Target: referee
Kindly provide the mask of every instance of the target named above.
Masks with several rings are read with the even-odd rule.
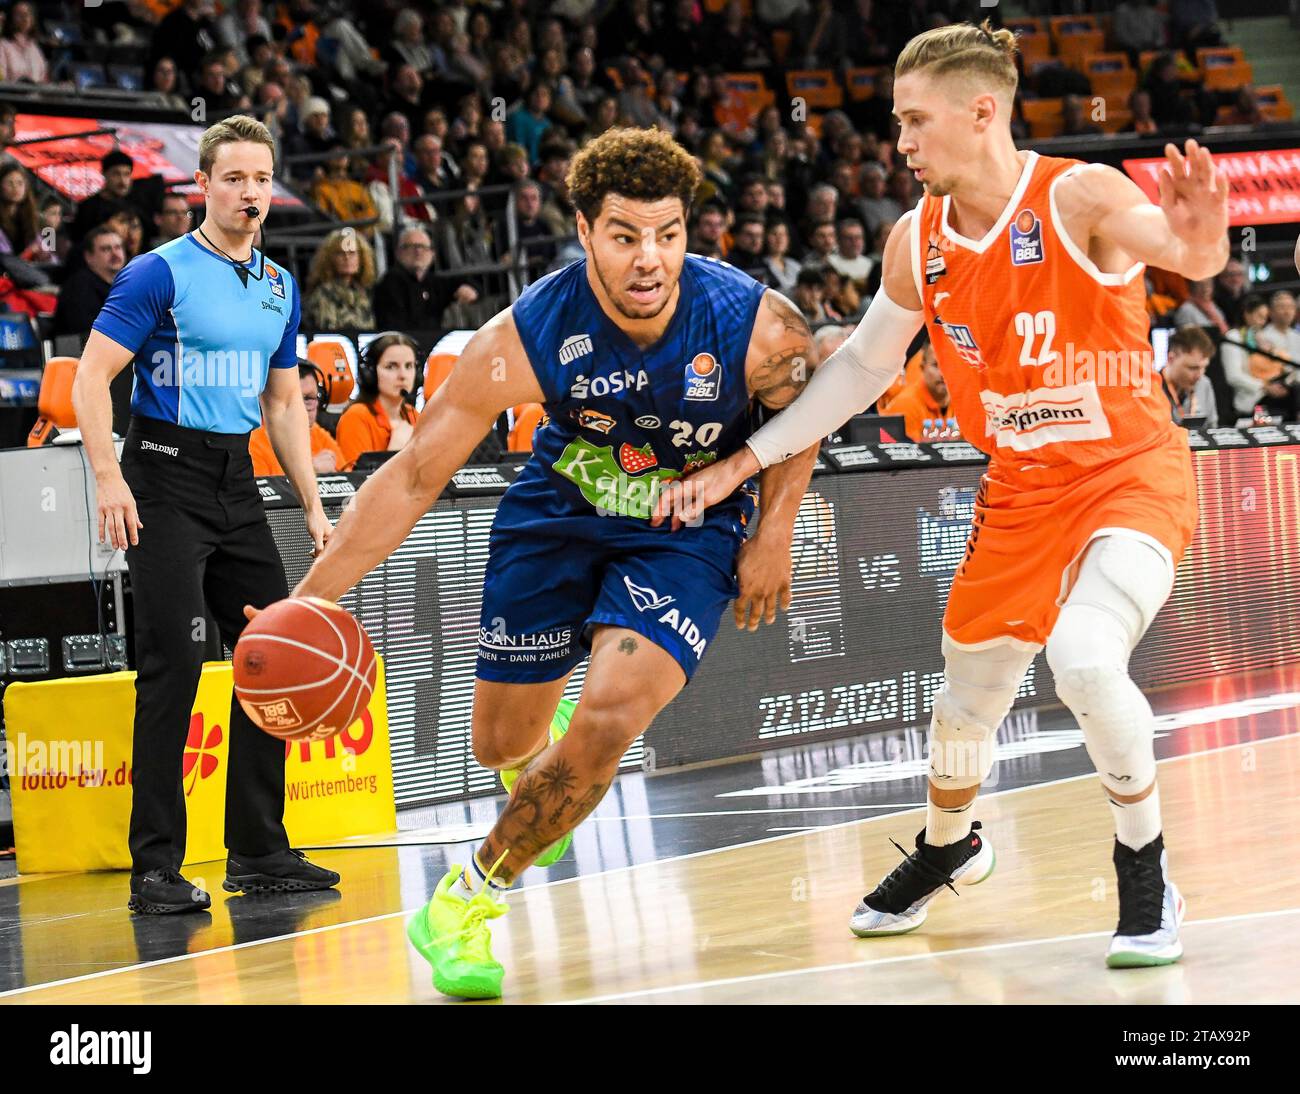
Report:
[[[249,433],[264,420],[274,450],[303,504],[307,526],[318,552],[331,532],[316,490],[296,358],[300,303],[296,282],[252,247],[253,236],[271,201],[275,145],[265,125],[242,114],[213,125],[201,136],[195,181],[207,200],[201,227],[133,260],[119,273],[89,336],[72,392],[77,419],[97,481],[99,537],[125,552],[133,590],[137,665],[130,851],[133,861],[128,908],[139,914],[163,914],[207,909],[211,898],[179,874],[187,843],[182,759],[205,647],[204,621],[210,609],[226,645],[233,647],[245,624],[243,605],[263,607],[288,595],[286,579],[254,480],[248,448]],[[290,848],[283,824],[285,745],[257,729],[232,697],[225,818],[227,892],[325,889],[340,879]],[[119,469],[112,444],[110,382],[129,363],[135,370],[131,418]]]

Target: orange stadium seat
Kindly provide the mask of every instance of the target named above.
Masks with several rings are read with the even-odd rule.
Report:
[[[514,408],[514,424],[508,439],[508,450],[514,452],[526,452],[532,450],[532,437],[543,416],[543,406],[537,403],[528,403]]]
[[[1063,122],[1063,101],[1060,97],[1048,99],[1027,99],[1022,102],[1023,116],[1030,129],[1030,135],[1034,138],[1045,138],[1060,134]]]
[[[326,380],[326,402],[329,407],[336,406],[350,399],[355,383],[354,373],[345,351],[341,344],[334,340],[314,339],[307,347],[307,358],[321,370]]]
[[[775,95],[767,86],[763,76],[758,73],[737,72],[724,74],[728,89],[742,96],[752,118],[757,116],[760,111],[775,102]]]
[[[790,70],[786,75],[788,93],[792,98],[801,97],[809,107],[826,110],[839,108],[842,104],[844,94],[831,69],[821,70]]]
[[[458,358],[458,354],[442,353],[431,353],[426,361],[422,385],[422,391],[426,401],[443,384],[450,374]]]
[[[77,427],[72,401],[72,390],[79,359],[70,357],[52,357],[44,366],[38,398],[38,419],[28,436],[27,447],[38,447],[48,442],[55,430],[65,430]]]
[[[1136,86],[1137,78],[1129,63],[1128,56],[1121,52],[1092,53],[1084,58],[1083,72],[1088,77],[1093,93],[1109,100],[1127,100]]]
[[[850,99],[857,101],[865,100],[874,94],[878,76],[881,70],[877,67],[861,67],[849,68],[845,73],[845,85]]]
[[[1287,121],[1293,118],[1293,109],[1287,98],[1282,85],[1263,85],[1256,88],[1256,99],[1265,118],[1270,121]]]
[[[1051,57],[1051,43],[1046,27],[1041,19],[1029,17],[1016,17],[1004,20],[1004,26],[1017,35],[1017,46],[1023,58],[1027,72],[1031,62],[1041,62]]]
[[[1207,89],[1216,90],[1232,90],[1254,82],[1252,66],[1246,61],[1239,46],[1197,49],[1197,64]]]
[[[1058,55],[1063,63],[1069,67],[1082,70],[1084,58],[1089,54],[1104,51],[1105,35],[1095,17],[1087,15],[1074,16],[1057,16],[1050,18],[1051,34]]]

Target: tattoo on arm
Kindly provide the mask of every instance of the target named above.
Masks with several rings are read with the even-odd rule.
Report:
[[[637,642],[632,637],[626,637],[619,642],[618,651],[631,656],[637,650],[638,646]]]
[[[769,291],[764,297],[764,305],[769,313],[781,322],[784,348],[769,355],[754,370],[750,378],[750,387],[753,395],[769,408],[778,409],[785,407],[798,396],[810,377],[813,350],[811,331],[803,314],[781,295]]]

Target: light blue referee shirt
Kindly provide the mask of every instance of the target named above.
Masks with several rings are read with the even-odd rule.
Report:
[[[253,251],[247,284],[241,283],[236,265],[186,234],[132,260],[118,274],[93,328],[135,354],[132,413],[199,430],[227,433],[247,433],[261,425],[260,396],[271,368],[296,368],[296,341],[300,318],[299,289],[289,273],[268,260],[262,280],[256,279],[262,268],[261,252]]]

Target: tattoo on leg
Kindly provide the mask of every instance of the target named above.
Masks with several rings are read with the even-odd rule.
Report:
[[[618,651],[625,654],[630,655],[634,653],[638,647],[636,640],[630,637],[625,637],[619,642]]]
[[[575,783],[573,768],[562,759],[556,759],[551,765],[540,770],[537,775],[541,791],[546,797],[551,798],[563,796]]]

